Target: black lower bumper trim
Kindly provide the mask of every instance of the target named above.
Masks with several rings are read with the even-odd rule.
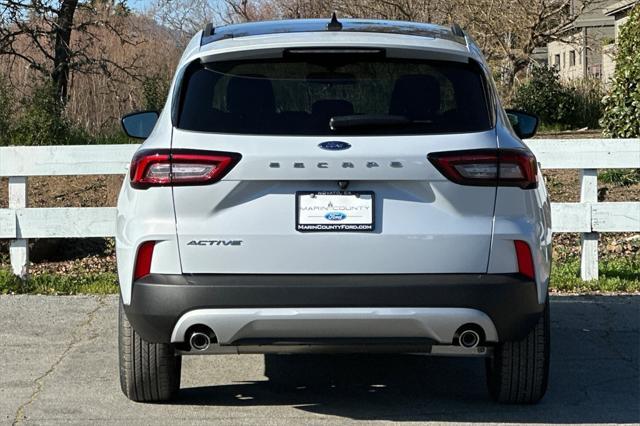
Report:
[[[535,283],[519,274],[427,274],[339,275],[168,275],[151,274],[135,282],[133,286],[131,304],[125,307],[126,315],[136,331],[146,340],[152,342],[169,342],[175,323],[185,313],[194,309],[237,308],[328,307],[455,307],[477,309],[487,314],[494,321],[500,341],[510,341],[522,339],[535,324],[544,307],[539,303]]]

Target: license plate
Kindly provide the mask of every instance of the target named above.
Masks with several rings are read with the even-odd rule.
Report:
[[[368,232],[374,230],[374,192],[368,191],[312,192],[296,192],[296,229],[301,232]]]

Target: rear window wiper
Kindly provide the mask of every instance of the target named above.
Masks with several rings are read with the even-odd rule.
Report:
[[[332,117],[329,123],[331,130],[365,127],[386,127],[403,126],[411,124],[412,120],[404,116],[398,115],[376,114],[357,114],[355,115],[349,115]]]

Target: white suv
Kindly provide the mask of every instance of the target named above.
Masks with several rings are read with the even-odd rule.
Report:
[[[133,159],[118,201],[117,257],[121,296],[119,328],[120,374],[123,392],[136,402],[170,400],[179,389],[182,356],[196,354],[379,352],[485,357],[490,394],[499,402],[536,403],[546,391],[549,363],[548,281],[550,272],[551,236],[549,203],[536,159],[521,140],[534,134],[538,118],[521,112],[504,112],[487,65],[476,44],[460,28],[403,22],[354,20],[339,21],[334,19],[262,22],[207,28],[192,39],[179,63],[163,112],[141,112],[122,118],[128,135],[146,140]]]

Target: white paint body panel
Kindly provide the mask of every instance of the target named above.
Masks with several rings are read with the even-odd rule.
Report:
[[[173,147],[238,152],[244,157],[222,182],[207,186],[174,187],[177,228],[183,273],[310,273],[321,274],[344,273],[486,273],[491,236],[495,188],[462,186],[446,180],[427,159],[427,153],[448,150],[496,147],[495,131],[461,135],[370,137],[340,137],[353,146],[348,151],[336,152],[322,150],[317,145],[327,137],[247,136],[208,134],[175,130]],[[350,191],[375,191],[376,228],[372,233],[301,233],[295,230],[295,191],[337,191],[337,180],[348,180]],[[188,244],[200,240],[243,240],[242,246],[205,246]],[[380,167],[366,168],[369,161],[375,161]],[[402,168],[390,167],[391,161],[403,164]],[[343,162],[353,163],[353,168],[341,168]],[[304,163],[305,168],[293,168],[294,162]],[[279,162],[280,168],[269,168],[272,162]],[[329,168],[317,168],[319,162],[328,164]]]
[[[119,196],[116,226],[116,253],[118,265],[118,275],[124,304],[130,304],[131,289],[136,256],[138,248],[144,241],[156,241],[151,268],[152,273],[178,274],[182,272],[180,265],[180,256],[178,251],[174,212],[171,188],[151,188],[147,190],[135,190],[129,185],[127,175]]]
[[[487,273],[506,273],[518,271],[517,259],[515,253],[514,240],[521,240],[527,242],[532,253],[539,302],[544,304],[548,289],[552,256],[552,236],[551,207],[541,170],[538,170],[538,188],[526,191],[516,187],[498,187],[496,198],[493,239],[488,269]],[[498,144],[500,148],[515,148],[520,147],[524,144],[517,138],[506,124],[504,116],[500,115],[497,120]]]
[[[198,52],[194,50],[180,61],[182,65],[201,58],[204,62],[215,61],[270,57],[281,55],[282,50],[290,48],[341,47],[385,49],[390,57],[433,59],[461,61],[471,57],[481,62],[481,58],[473,51],[468,50],[464,45],[452,41],[419,36],[383,33],[333,32],[308,32],[304,33],[290,33],[257,35],[235,39],[231,38],[204,45]]]

